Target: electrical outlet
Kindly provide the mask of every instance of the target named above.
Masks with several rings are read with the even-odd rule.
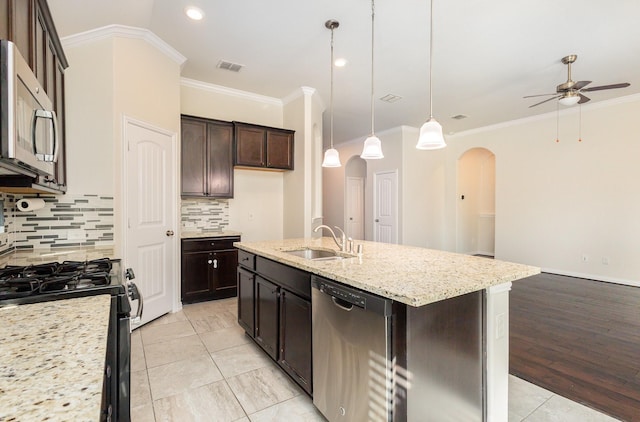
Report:
[[[609,265],[610,261],[610,258],[605,256],[606,257],[602,257],[602,264],[605,265]]]
[[[582,262],[586,262],[584,263],[588,262],[589,258],[590,257],[586,254],[583,254],[582,257]]]
[[[253,212],[249,212],[248,215],[248,221],[253,221],[254,219],[254,214]]]

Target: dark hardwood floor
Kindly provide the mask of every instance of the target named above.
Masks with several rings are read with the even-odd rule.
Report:
[[[558,394],[624,421],[640,421],[640,288],[544,273],[539,275],[514,282],[510,298],[510,373]]]

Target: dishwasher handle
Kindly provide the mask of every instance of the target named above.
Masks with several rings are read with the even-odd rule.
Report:
[[[352,311],[355,305],[339,298],[337,298],[333,296],[331,296],[332,301],[335,306],[343,310],[348,312]]]

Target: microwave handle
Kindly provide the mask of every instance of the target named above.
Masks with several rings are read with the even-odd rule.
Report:
[[[58,143],[57,120],[56,113],[53,111],[39,109],[34,111],[34,117],[32,121],[32,139],[34,154],[38,160],[48,162],[56,162],[58,151]],[[38,118],[50,119],[53,132],[53,154],[39,153],[37,149],[36,134],[36,123]]]

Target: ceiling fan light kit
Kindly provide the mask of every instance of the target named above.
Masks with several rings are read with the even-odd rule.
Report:
[[[334,90],[333,77],[334,55],[334,29],[339,26],[339,22],[335,20],[329,20],[325,22],[325,27],[331,30],[331,45],[330,76],[331,83],[330,92],[330,148],[325,151],[322,167],[332,168],[341,167],[341,164],[338,151],[333,147],[333,94]]]
[[[553,100],[557,98],[559,103],[565,106],[571,106],[577,104],[582,104],[591,100],[582,93],[587,92],[623,88],[630,86],[629,82],[591,87],[585,87],[593,81],[580,81],[576,82],[572,80],[571,73],[571,66],[577,59],[577,55],[569,55],[561,58],[561,63],[567,66],[567,81],[558,85],[554,94],[542,94],[526,96],[524,98],[540,97],[547,96],[551,97],[528,107],[531,108]]]
[[[374,126],[374,117],[375,113],[374,108],[374,23],[375,13],[374,0],[372,0],[371,3],[371,133],[364,143],[363,150],[360,156],[363,159],[380,159],[384,158],[382,151],[380,139],[375,135]]]
[[[433,0],[430,1],[430,27],[429,50],[429,85],[430,107],[430,119],[422,125],[418,141],[416,148],[420,150],[432,150],[444,148],[446,145],[443,135],[442,126],[437,122],[433,116],[433,92],[432,88],[433,40]]]

